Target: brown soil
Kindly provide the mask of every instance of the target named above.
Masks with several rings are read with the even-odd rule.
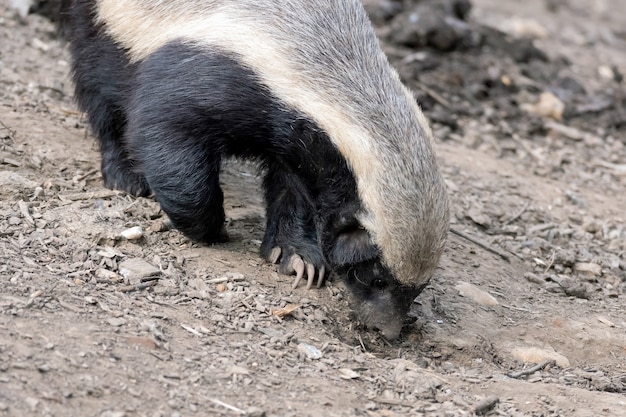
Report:
[[[265,219],[255,166],[229,162],[224,177],[230,243],[209,247],[198,245],[168,228],[156,202],[107,190],[101,184],[97,149],[72,101],[67,52],[55,37],[52,22],[33,14],[22,20],[0,2],[0,314],[0,416],[173,416],[238,415],[297,416],[496,415],[519,416],[626,416],[626,92],[619,75],[626,72],[626,14],[622,0],[523,1],[476,0],[459,42],[430,44],[417,50],[400,44],[403,15],[385,14],[377,20],[385,47],[406,82],[415,90],[438,137],[437,149],[453,200],[453,229],[485,244],[488,249],[452,233],[440,271],[414,305],[415,322],[392,344],[354,324],[342,284],[332,282],[320,290],[290,289],[292,278],[280,275],[257,256]],[[558,108],[545,118],[532,112],[545,91],[551,91],[565,107],[560,121]],[[120,233],[137,225],[144,230],[141,238],[127,241]],[[382,10],[370,0],[371,13]],[[531,373],[534,364],[547,365]]]

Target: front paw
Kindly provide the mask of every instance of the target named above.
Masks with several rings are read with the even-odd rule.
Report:
[[[296,288],[306,273],[307,281],[306,289],[310,289],[315,281],[317,275],[317,288],[320,288],[324,281],[326,270],[326,266],[320,251],[317,247],[301,250],[299,250],[292,246],[286,246],[284,249],[279,246],[274,246],[271,250],[263,251],[264,258],[269,262],[274,264],[279,263],[279,272],[286,275],[296,275],[292,288]]]
[[[122,191],[134,196],[141,197],[146,197],[151,194],[151,190],[143,174],[134,170],[130,164],[125,161],[103,161],[102,166],[102,174],[105,186],[110,189],[114,189]]]

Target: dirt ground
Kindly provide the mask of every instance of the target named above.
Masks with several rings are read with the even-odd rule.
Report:
[[[453,201],[451,234],[441,269],[411,308],[416,319],[393,344],[358,326],[351,315],[347,295],[341,284],[333,281],[319,290],[291,289],[292,277],[281,276],[258,256],[265,218],[255,166],[229,162],[223,178],[231,243],[209,247],[198,245],[170,229],[156,202],[108,190],[102,187],[97,148],[72,100],[67,51],[55,37],[53,24],[37,14],[22,19],[0,1],[0,376],[0,416],[209,416],[464,416],[478,414],[509,416],[626,416],[626,90],[621,74],[626,73],[626,9],[622,0],[474,0],[470,14],[414,10],[414,2],[368,1],[368,7],[392,62],[420,100],[438,138],[437,149]],[[434,31],[407,30],[416,19],[434,23]],[[127,239],[122,233],[138,225],[142,231]]]

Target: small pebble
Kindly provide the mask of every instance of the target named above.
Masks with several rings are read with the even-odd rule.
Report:
[[[140,226],[136,226],[125,230],[121,232],[121,236],[126,239],[129,240],[135,240],[139,239],[143,237],[143,230]]]
[[[462,297],[466,297],[470,299],[479,304],[489,306],[494,306],[499,304],[495,298],[485,291],[479,288],[472,284],[460,281],[455,287],[459,293]]]
[[[297,348],[299,352],[303,353],[306,356],[310,359],[315,360],[320,359],[323,355],[321,351],[317,348],[311,345],[304,343],[300,343]]]
[[[531,363],[535,364],[543,362],[547,360],[554,360],[559,367],[566,368],[570,366],[570,360],[563,355],[557,352],[534,347],[527,347],[521,348],[514,348],[511,352],[514,358],[525,363]]]
[[[346,368],[342,368],[338,370],[340,378],[348,380],[352,379],[356,379],[360,377],[360,374],[350,369]]]
[[[111,326],[118,327],[119,327],[125,324],[126,322],[126,320],[122,318],[109,318],[106,320]]]
[[[266,416],[266,412],[260,408],[258,407],[251,407],[244,411],[245,412],[244,416],[249,417],[264,417]]]
[[[574,267],[577,273],[578,272],[588,274],[594,276],[599,276],[602,274],[602,270],[601,265],[594,263],[588,263],[584,262],[582,263],[576,263]]]
[[[538,284],[543,284],[546,282],[545,281],[535,274],[530,272],[528,272],[524,274],[524,277],[527,281]]]

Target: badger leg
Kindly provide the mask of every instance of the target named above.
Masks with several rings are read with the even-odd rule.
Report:
[[[137,123],[134,118],[129,121],[129,140],[133,153],[141,163],[147,181],[162,209],[169,217],[175,227],[192,239],[206,243],[224,242],[228,239],[224,226],[225,216],[223,206],[223,193],[219,183],[219,175],[221,155],[211,147],[211,142],[204,142],[188,132],[182,132],[174,109],[169,110],[171,117],[164,116],[161,109],[149,102],[134,109],[133,114],[137,116]],[[161,123],[149,124],[156,117],[160,119]]]
[[[307,289],[311,288],[317,274],[317,288],[323,284],[326,268],[324,258],[318,244],[314,218],[315,206],[306,192],[304,186],[296,176],[277,167],[270,167],[264,179],[265,193],[267,204],[267,225],[265,234],[261,247],[261,254],[268,261],[272,263],[279,263],[279,271],[284,274],[296,274],[292,288],[296,288],[306,273],[307,281]]]
[[[127,122],[126,109],[129,87],[128,83],[132,76],[132,66],[128,62],[123,52],[108,35],[89,18],[92,14],[92,2],[78,1],[64,4],[64,17],[69,25],[66,29],[72,33],[71,51],[73,56],[72,65],[73,78],[75,82],[75,94],[80,108],[87,113],[90,126],[99,143],[101,155],[101,168],[105,186],[125,191],[135,196],[145,196],[150,194],[150,190],[144,177],[136,167],[135,161],[130,158],[125,147],[124,135]]]
[[[135,196],[148,196],[151,191],[143,174],[136,169],[134,161],[130,160],[122,142],[123,128],[125,121],[122,116],[117,116],[119,110],[112,107],[106,108],[106,99],[94,95],[90,101],[98,110],[87,109],[91,126],[98,140],[101,154],[101,169],[105,187],[121,190]]]

